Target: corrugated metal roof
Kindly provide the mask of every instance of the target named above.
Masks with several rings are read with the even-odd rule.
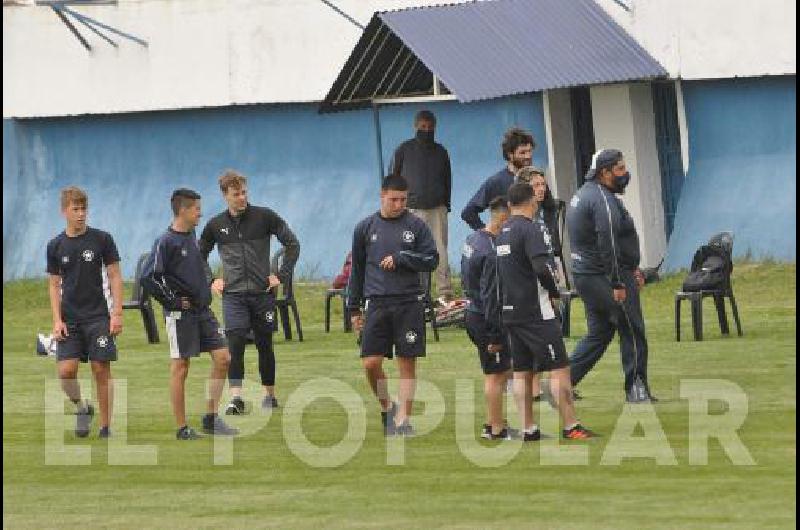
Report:
[[[322,111],[366,105],[372,98],[413,95],[431,92],[434,73],[460,101],[465,102],[556,88],[666,77],[668,72],[592,0],[496,0],[406,9],[375,14],[323,103]]]

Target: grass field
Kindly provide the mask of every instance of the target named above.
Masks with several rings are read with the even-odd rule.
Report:
[[[672,294],[681,282],[676,276],[645,289],[644,304],[650,344],[650,378],[653,391],[662,401],[654,407],[678,465],[656,465],[653,459],[631,458],[615,466],[599,465],[624,403],[617,341],[581,386],[585,399],[578,402],[580,418],[604,437],[576,445],[589,446],[589,465],[547,465],[540,457],[540,444],[525,445],[509,463],[498,467],[477,467],[462,454],[456,440],[456,418],[482,423],[479,369],[476,354],[461,329],[442,330],[440,343],[429,342],[428,357],[419,364],[418,376],[436,385],[445,399],[444,419],[432,433],[405,442],[405,465],[387,465],[387,444],[381,435],[377,405],[372,401],[360,369],[353,335],[342,332],[336,312],[332,333],[323,333],[323,285],[305,285],[298,288],[306,341],[287,343],[277,334],[278,397],[284,405],[300,383],[322,376],[342,381],[360,395],[367,411],[367,434],[359,451],[343,465],[327,468],[311,466],[293,453],[283,431],[284,407],[257,432],[234,440],[232,465],[214,465],[215,448],[209,438],[191,443],[174,441],[174,426],[168,403],[168,355],[162,329],[162,344],[147,345],[137,312],[127,311],[114,376],[128,382],[128,444],[155,446],[158,465],[109,465],[109,444],[96,438],[96,427],[87,440],[77,440],[69,429],[62,435],[68,447],[91,446],[91,465],[45,465],[45,381],[56,376],[53,359],[34,356],[35,332],[51,329],[44,281],[9,282],[3,286],[3,528],[509,528],[743,528],[794,527],[796,482],[796,277],[796,266],[739,264],[733,277],[745,332],[744,338],[721,338],[710,301],[706,303],[705,342],[691,341],[687,306],[683,342],[674,342]],[[737,384],[747,395],[750,410],[739,434],[756,465],[735,466],[715,440],[709,443],[708,465],[689,465],[689,406],[679,395],[681,380],[722,379]],[[300,417],[306,436],[324,450],[346,435],[346,411],[329,397],[313,402]],[[209,364],[207,356],[192,364],[188,397],[192,423],[199,427],[203,387]],[[456,379],[471,379],[477,413],[466,415],[467,400],[456,401]],[[570,350],[585,329],[581,303],[575,304]],[[256,415],[237,419],[245,428],[267,419]],[[257,374],[253,347],[246,356],[248,374]],[[725,412],[725,405],[713,406],[715,412]]]

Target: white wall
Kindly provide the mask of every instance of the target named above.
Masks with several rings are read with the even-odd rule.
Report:
[[[622,199],[634,220],[639,235],[642,257],[641,267],[655,267],[666,253],[666,241],[663,206],[661,194],[661,181],[655,135],[655,121],[650,84],[643,83],[596,86],[590,89],[596,149],[615,148],[622,151],[632,179]]]
[[[34,117],[187,108],[238,104],[322,101],[361,34],[361,30],[318,0],[166,0],[156,1],[120,0],[119,6],[72,6],[73,10],[149,42],[147,49],[122,37],[112,37],[120,44],[117,50],[79,24],[75,25],[94,48],[89,53],[49,7],[26,5],[3,5],[3,117]],[[435,2],[428,0],[333,0],[335,4],[365,26],[375,11]]]
[[[632,11],[627,12],[612,0],[595,0],[656,59],[668,70],[670,77],[688,79],[724,78],[790,74],[796,74],[796,4],[794,0],[626,0]]]

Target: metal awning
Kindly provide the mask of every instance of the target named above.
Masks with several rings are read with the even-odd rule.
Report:
[[[592,0],[492,0],[375,13],[322,104],[322,112],[364,107],[375,101],[404,97],[430,96],[467,102],[550,89],[667,77],[667,71],[651,56],[600,7]],[[444,86],[433,82],[438,77]]]

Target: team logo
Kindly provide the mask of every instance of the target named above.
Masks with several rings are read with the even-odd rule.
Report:
[[[370,238],[371,241],[373,242],[377,241],[378,237],[377,233],[373,233]]]
[[[573,196],[570,202],[570,204],[573,208],[577,207],[578,203],[580,202],[580,198],[576,195],[574,196]]]
[[[182,248],[181,251],[181,255],[184,257],[186,257],[188,253],[186,249],[184,248]]]
[[[415,238],[415,236],[413,232],[409,231],[404,231],[402,235],[402,238],[405,243],[413,243]]]
[[[66,264],[69,263],[69,256],[63,256],[62,259],[62,263]]]
[[[416,342],[417,338],[417,334],[414,330],[409,330],[405,335],[406,342],[409,344],[413,344]]]
[[[225,328],[221,327],[219,327],[218,330],[218,334],[221,336],[225,336]]]
[[[268,323],[272,323],[274,319],[274,315],[273,312],[269,311],[265,314],[265,318]]]
[[[507,245],[501,245],[497,246],[496,251],[498,256],[502,256],[509,255],[511,252],[510,245],[506,244]]]
[[[548,347],[552,362],[556,360],[556,355],[553,347],[552,344],[548,344]]]
[[[474,252],[474,250],[470,245],[466,244],[465,244],[462,249],[462,254],[465,258],[470,259]]]
[[[87,262],[91,262],[94,258],[94,254],[92,250],[84,250],[82,253],[82,258]]]
[[[104,336],[99,336],[96,341],[97,345],[101,348],[105,348],[108,345],[109,341],[108,337]]]
[[[226,235],[230,234],[229,233],[229,228],[221,228],[220,231],[221,232]]]

